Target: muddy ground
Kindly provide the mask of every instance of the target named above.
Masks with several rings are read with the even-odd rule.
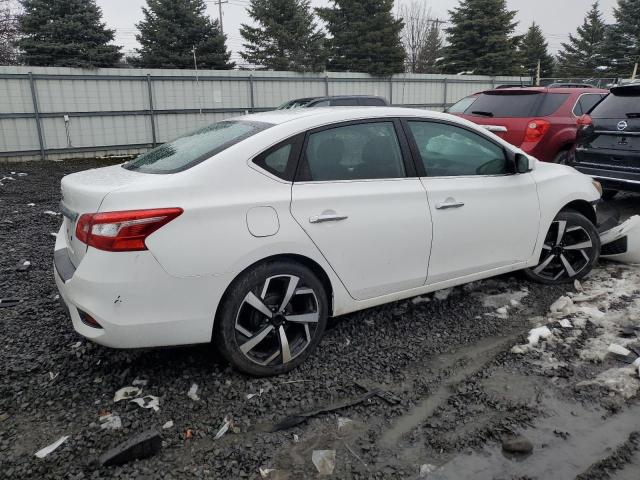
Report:
[[[53,238],[61,219],[44,211],[59,212],[59,179],[67,173],[96,166],[96,161],[0,165],[0,176],[12,176],[0,185],[0,298],[19,298],[25,302],[0,310],[0,478],[214,478],[218,479],[261,478],[260,468],[271,469],[268,478],[315,478],[318,474],[311,460],[313,450],[336,450],[334,479],[409,478],[472,479],[640,479],[640,404],[636,390],[627,395],[604,383],[588,384],[601,373],[622,365],[608,356],[594,360],[581,358],[607,328],[588,320],[570,330],[562,330],[549,315],[550,304],[567,292],[577,296],[574,286],[550,287],[527,283],[516,275],[479,282],[437,295],[392,304],[335,319],[317,351],[299,370],[276,378],[254,379],[233,371],[207,346],[126,351],[117,351],[89,343],[75,333],[58,300],[52,273]],[[140,432],[154,428],[162,432],[162,449],[154,457],[116,467],[99,467],[94,460],[106,450]],[[311,418],[307,423],[269,434],[269,426],[287,415],[359,396],[363,391],[354,382],[391,392],[401,400],[396,406],[375,397],[359,405]],[[160,397],[159,412],[127,401],[113,403],[114,392],[136,380],[148,380],[143,393]],[[640,285],[598,308],[620,313],[619,321],[639,323],[635,314]],[[526,344],[530,328],[548,323],[554,337],[522,353],[514,353],[513,346]],[[593,289],[606,278],[629,278],[633,283],[636,270],[604,263],[589,287]],[[502,451],[503,438],[521,434],[533,443],[533,453],[515,456]],[[640,210],[640,197],[628,195],[602,208],[611,212],[621,207],[624,217]],[[108,412],[121,417],[122,429],[102,429],[98,416]],[[44,459],[35,458],[35,452],[66,435],[69,439]],[[213,438],[229,415],[236,427],[217,440]],[[198,401],[186,396],[191,384],[198,383]],[[15,270],[24,259],[32,263],[26,272]]]

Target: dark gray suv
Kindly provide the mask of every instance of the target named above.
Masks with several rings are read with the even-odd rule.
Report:
[[[297,108],[307,108],[333,106],[389,106],[388,102],[385,98],[376,96],[355,95],[337,96],[313,97],[301,98],[288,101],[276,108],[279,110]]]
[[[604,188],[604,199],[612,198],[619,190],[640,191],[640,84],[631,84],[612,88],[610,94],[578,120],[579,127],[575,148],[570,157],[570,164],[579,171],[598,179]]]

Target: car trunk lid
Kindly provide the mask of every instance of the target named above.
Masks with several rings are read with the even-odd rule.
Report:
[[[142,180],[150,175],[124,169],[119,165],[89,170],[72,174],[64,177],[61,182],[61,209],[63,216],[63,230],[70,260],[77,268],[87,249],[87,245],[81,242],[76,238],[75,231],[77,221],[81,214],[98,212],[105,197],[115,190]]]

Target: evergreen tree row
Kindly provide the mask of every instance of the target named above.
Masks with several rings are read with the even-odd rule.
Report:
[[[516,12],[508,9],[506,0],[459,0],[443,30],[441,20],[433,19],[423,1],[416,0],[407,8],[403,6],[397,19],[393,14],[394,0],[329,0],[328,7],[312,9],[309,0],[251,0],[246,12],[252,22],[241,26],[240,32],[243,42],[242,59],[250,68],[307,72],[323,70],[365,72],[384,77],[399,72],[535,76],[539,63],[542,77],[560,75],[568,77],[629,76],[640,56],[640,0],[619,0],[614,10],[615,24],[605,25],[597,0],[587,13],[583,23],[562,47],[556,59],[552,57],[540,26],[533,22],[524,35],[516,35]],[[23,12],[16,18],[7,6],[11,0],[0,0],[0,64],[19,63],[30,65],[97,67],[117,66],[123,59],[121,48],[113,44],[115,32],[106,26],[95,0],[19,0]],[[137,25],[139,47],[129,63],[140,67],[230,69],[236,67],[219,24],[207,15],[205,0],[147,0],[142,19]]]

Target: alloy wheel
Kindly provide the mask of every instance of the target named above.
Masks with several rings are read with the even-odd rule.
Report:
[[[313,289],[306,285],[299,276],[282,274],[268,277],[262,285],[258,285],[246,294],[238,309],[235,320],[235,333],[236,343],[244,356],[254,363],[263,366],[275,366],[289,363],[305,351],[315,336],[320,318],[320,310],[317,296]]]
[[[590,263],[593,257],[594,246],[591,238],[586,229],[579,225],[572,225],[566,220],[559,219],[553,222],[544,242],[540,263],[531,272],[546,280],[554,281],[573,278],[579,275]]]

